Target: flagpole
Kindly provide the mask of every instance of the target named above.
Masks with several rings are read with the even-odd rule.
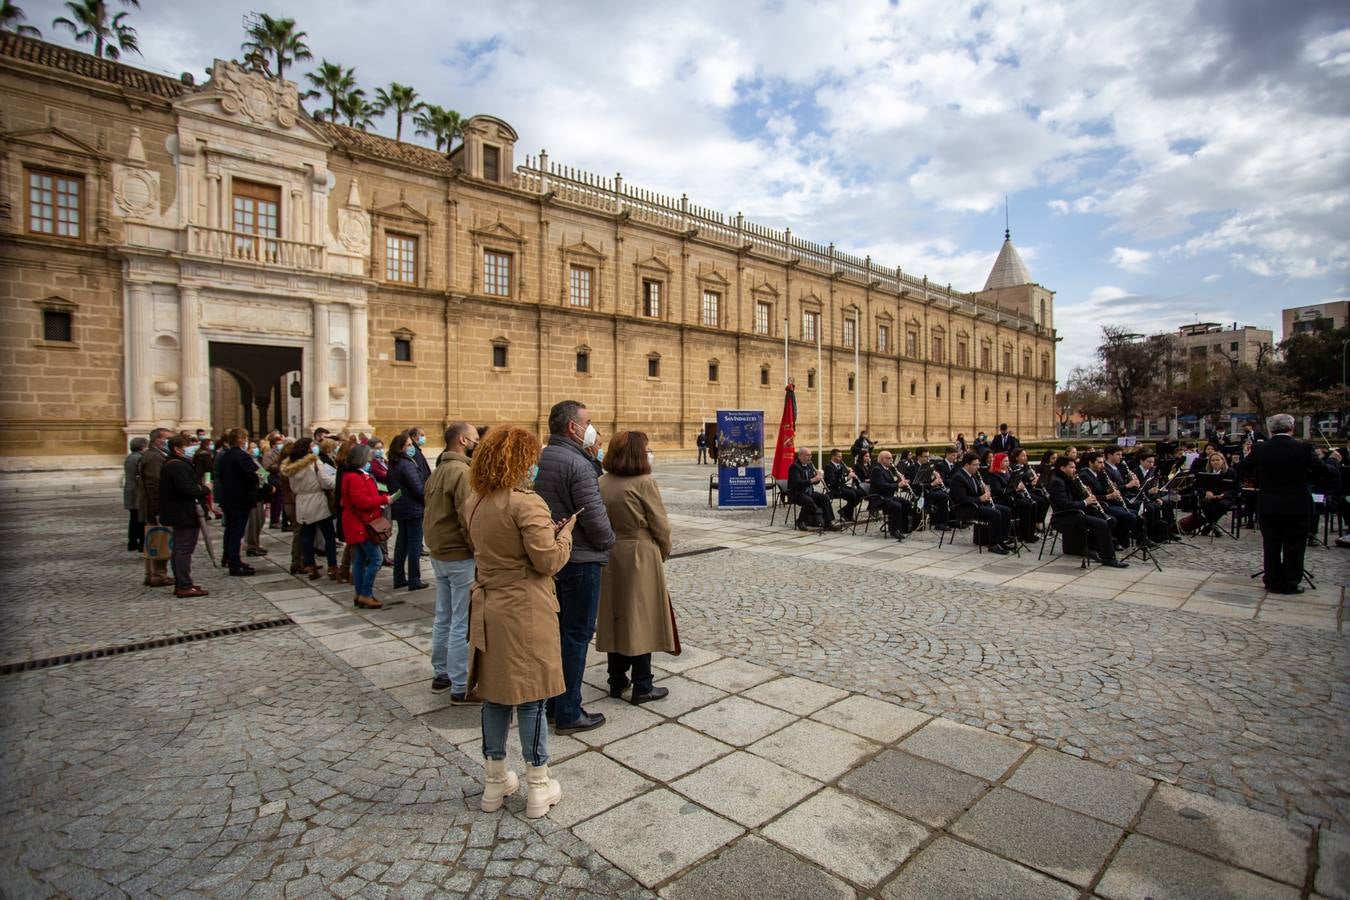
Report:
[[[860,311],[855,308],[854,318],[855,330],[854,338],[855,372],[855,414],[854,433],[859,434],[861,429],[860,410],[860,398],[863,380],[860,368],[860,346],[861,342]]]
[[[816,383],[818,423],[818,433],[817,468],[823,471],[823,448],[824,444],[823,425],[823,390],[819,383],[823,371],[822,356],[822,344],[821,329],[817,327],[817,356]]]

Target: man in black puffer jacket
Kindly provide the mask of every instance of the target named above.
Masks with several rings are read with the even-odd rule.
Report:
[[[222,560],[232,576],[246,576],[255,574],[255,569],[242,561],[240,551],[250,512],[256,508],[259,483],[258,475],[259,467],[247,450],[249,432],[243,428],[232,428],[226,434],[227,448],[217,455],[214,474],[215,498],[224,513],[224,534]]]
[[[599,490],[596,470],[585,450],[597,444],[598,437],[585,405],[568,399],[552,406],[549,418],[550,437],[541,454],[534,490],[546,501],[555,522],[577,515],[570,561],[554,576],[559,607],[562,659],[566,692],[550,702],[559,735],[598,728],[606,720],[602,714],[589,714],[581,707],[581,688],[588,647],[596,629],[602,572],[615,539]]]
[[[161,468],[159,491],[159,523],[173,530],[172,566],[175,584],[175,596],[182,598],[206,596],[209,592],[193,583],[191,571],[191,560],[199,535],[199,521],[196,505],[207,496],[208,490],[197,477],[194,466],[185,456],[185,448],[197,441],[188,435],[180,434],[169,438],[168,445],[169,457]]]

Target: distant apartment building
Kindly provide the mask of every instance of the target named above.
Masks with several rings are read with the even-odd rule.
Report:
[[[1333,330],[1345,327],[1350,319],[1350,301],[1339,300],[1282,309],[1282,341],[1296,334],[1320,330]]]

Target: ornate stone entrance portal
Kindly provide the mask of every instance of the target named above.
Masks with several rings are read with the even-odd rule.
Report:
[[[304,420],[299,379],[303,364],[301,348],[210,341],[209,346],[209,364],[211,368],[210,420],[213,434],[219,435],[227,428],[243,426],[255,437],[274,429],[290,436]]]

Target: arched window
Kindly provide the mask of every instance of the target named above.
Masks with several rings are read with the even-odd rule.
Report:
[[[888,393],[888,380],[886,377],[882,377],[880,381],[880,392],[884,394]]]

